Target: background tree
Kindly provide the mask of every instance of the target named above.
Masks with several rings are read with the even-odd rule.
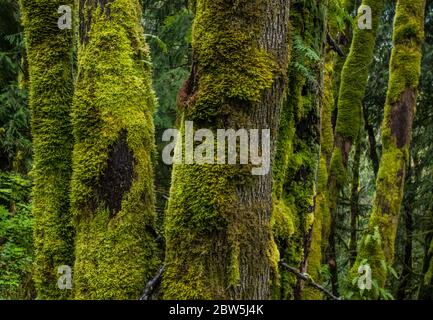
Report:
[[[289,78],[286,101],[283,106],[277,148],[276,162],[274,168],[274,230],[281,257],[289,264],[297,267],[303,273],[307,272],[309,259],[313,262],[311,270],[317,279],[316,266],[320,269],[321,257],[321,252],[317,250],[318,241],[317,236],[321,231],[321,212],[315,215],[317,187],[317,177],[320,154],[320,109],[323,84],[322,63],[323,50],[326,38],[325,28],[326,22],[326,10],[327,2],[319,1],[292,1],[290,15],[293,32],[291,36],[291,63],[288,70]],[[280,295],[282,299],[292,298],[301,299],[304,283],[282,268],[281,273]],[[313,296],[316,292],[308,292],[307,296]],[[313,232],[316,236],[312,247]]]
[[[151,49],[153,65],[153,82],[158,101],[158,107],[154,115],[155,133],[157,140],[157,150],[160,155],[165,145],[161,138],[166,129],[174,128],[177,114],[176,102],[177,94],[188,75],[191,63],[191,32],[193,15],[185,0],[143,0],[143,23],[147,40]],[[157,219],[157,230],[162,236],[164,231],[163,220],[169,194],[171,178],[171,166],[166,164],[158,157],[155,170],[155,184]]]
[[[417,92],[419,81],[422,51],[421,47],[424,37],[424,20],[425,0],[414,1],[398,0],[394,22],[393,49],[390,64],[390,77],[382,127],[382,140],[383,150],[376,185],[376,193],[369,225],[369,233],[363,238],[358,256],[352,272],[356,272],[360,265],[368,264],[372,269],[372,273],[377,289],[371,293],[374,298],[380,295],[380,289],[384,287],[388,271],[388,266],[394,261],[394,247],[400,209],[403,198],[403,189],[410,158],[410,148],[413,120],[415,112]]]
[[[329,259],[330,268],[333,269],[333,289],[335,294],[337,290],[337,262],[335,253],[335,226],[337,222],[337,213],[338,199],[339,195],[346,183],[347,179],[349,164],[349,154],[353,145],[357,139],[361,125],[362,117],[362,104],[364,97],[368,78],[369,68],[372,62],[379,23],[384,5],[384,0],[363,0],[361,5],[371,7],[371,29],[367,28],[362,29],[357,25],[365,12],[360,11],[355,19],[353,30],[353,35],[349,53],[345,61],[342,69],[337,104],[338,104],[334,140],[334,147],[332,155],[328,182],[329,194],[329,203],[331,215],[331,227],[329,243],[331,253]],[[348,1],[345,5],[349,6]]]

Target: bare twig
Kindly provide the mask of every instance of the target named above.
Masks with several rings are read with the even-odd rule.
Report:
[[[146,286],[143,294],[140,298],[139,300],[149,300],[149,299],[158,285],[160,284],[162,277],[162,275],[165,269],[165,266],[162,266],[154,278],[148,282]]]
[[[280,264],[282,266],[288,271],[292,273],[299,278],[305,281],[307,285],[309,285],[313,287],[322,292],[329,297],[335,300],[342,300],[341,298],[334,295],[328,290],[322,286],[316,283],[306,274],[301,273],[295,268],[290,266],[282,260],[281,259]]]
[[[345,55],[343,51],[329,33],[327,33],[327,41],[330,47],[333,51],[337,52],[340,57],[345,57]]]

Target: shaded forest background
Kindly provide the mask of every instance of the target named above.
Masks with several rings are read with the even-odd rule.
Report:
[[[32,187],[32,138],[30,126],[28,61],[18,1],[0,0],[0,299],[34,299],[36,294],[32,276],[34,253],[33,229],[35,223],[32,211],[31,191]],[[362,104],[362,123],[359,136],[349,156],[347,181],[339,191],[331,238],[334,244],[333,249],[325,248],[318,271],[302,270],[312,275],[314,280],[337,296],[349,299],[357,296],[353,288],[356,281],[348,275],[357,255],[357,247],[367,231],[375,192],[376,178],[382,153],[381,130],[387,93],[396,1],[387,0],[385,4],[375,42],[373,62],[368,73],[368,80]],[[387,267],[390,274],[384,288],[377,284],[377,299],[433,299],[433,241],[433,157],[433,107],[433,1],[427,1],[425,20],[425,41],[422,48],[421,76],[407,173],[395,247],[395,262]],[[165,129],[176,127],[178,114],[176,99],[181,86],[188,77],[193,63],[192,50],[192,27],[194,15],[187,1],[167,0],[160,1],[142,0],[142,24],[152,57],[153,85],[158,101],[154,119],[158,155],[155,159],[156,228],[158,241],[164,246],[164,219],[170,193],[171,167],[162,163],[160,155],[165,145],[160,138]],[[306,84],[300,89],[304,100],[313,99],[319,76],[324,71],[331,60],[338,59],[338,50],[344,50],[342,56],[347,57],[352,31],[349,25],[356,24],[354,18],[361,1],[356,1],[346,10],[339,0],[329,0],[327,35],[331,37],[325,49],[305,36],[297,24],[303,10],[307,11],[305,1],[293,0],[291,14],[291,60],[289,68],[289,85],[300,81]],[[332,85],[333,104],[331,118],[335,130],[339,81],[335,76]],[[283,287],[295,288],[299,285],[293,275],[282,273]],[[282,292],[280,297],[285,299],[300,298],[288,292]],[[302,261],[294,259],[296,268],[302,269]],[[341,57],[334,70],[338,73],[338,63],[343,64],[345,59]],[[305,161],[299,151],[297,161]],[[292,255],[282,253],[287,261]],[[316,291],[310,298],[319,298]],[[303,298],[309,298],[308,289]],[[333,42],[338,48],[330,48]],[[306,182],[300,178],[299,185]]]

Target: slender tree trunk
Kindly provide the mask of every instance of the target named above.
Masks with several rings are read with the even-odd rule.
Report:
[[[236,165],[214,164],[202,165],[185,163],[174,165],[171,191],[166,220],[166,269],[162,285],[165,299],[187,299],[191,298],[210,299],[266,299],[271,297],[271,285],[278,271],[278,254],[271,231],[272,195],[272,172],[259,176],[251,176],[251,165]],[[196,0],[195,5],[195,19],[193,31],[193,44],[194,60],[191,74],[179,94],[178,102],[182,112],[181,121],[192,120],[197,129],[206,128],[215,131],[219,129],[271,129],[271,156],[274,149],[286,79],[288,59],[288,22],[289,0],[244,0],[236,1],[214,0]],[[179,143],[177,155],[185,143]],[[185,136],[183,124],[181,138]]]
[[[335,242],[337,209],[338,205],[338,197],[343,187],[346,183],[349,155],[353,142],[357,139],[361,123],[362,112],[361,108],[366,88],[368,77],[369,67],[373,59],[374,48],[381,14],[384,6],[384,0],[363,0],[362,4],[370,7],[372,11],[372,29],[360,29],[357,24],[360,14],[355,19],[353,30],[353,36],[348,57],[345,61],[341,74],[338,101],[336,124],[334,139],[334,149],[332,154],[330,171],[328,183],[329,193],[329,205],[331,213],[330,234],[328,253],[330,270],[332,281],[333,293],[336,294],[338,277],[337,272],[337,266]],[[345,1],[346,8],[350,7],[351,1]]]
[[[428,219],[425,220],[426,222],[422,229],[425,233],[424,243],[423,248],[424,256],[422,268],[422,275],[420,278],[420,283],[417,298],[421,300],[433,300],[433,213],[433,207],[431,203],[425,211],[429,213]]]
[[[332,110],[333,112],[334,101],[332,87],[334,71],[334,53],[328,47],[325,57],[323,83],[323,94],[321,104],[321,132],[320,143],[321,147],[320,158],[320,163],[318,175],[318,183],[311,243],[310,256],[308,264],[308,273],[316,283],[320,283],[322,262],[324,261],[325,251],[328,243],[330,224],[330,215],[328,203],[328,198],[327,185],[329,168],[333,145]],[[321,293],[314,289],[307,287],[303,296],[304,299],[313,299],[317,300],[322,298]]]
[[[433,234],[432,229],[433,224],[430,220],[430,228],[427,233],[425,238],[424,251],[424,258],[422,270],[422,274],[421,281],[418,294],[418,299],[427,300],[433,300]]]
[[[353,265],[356,259],[357,251],[357,231],[358,227],[359,205],[359,177],[361,154],[361,150],[362,146],[360,137],[358,137],[355,154],[353,162],[353,170],[352,185],[350,201],[350,205],[351,215],[350,219],[351,231],[350,237],[349,258],[350,265]]]
[[[69,202],[69,187],[71,171],[72,133],[69,115],[73,92],[72,65],[73,31],[68,29],[60,30],[57,25],[57,21],[60,16],[57,12],[58,7],[65,2],[49,0],[21,0],[21,9],[28,55],[30,78],[30,95],[29,102],[32,113],[33,159],[32,175],[33,179],[32,203],[35,220],[34,235],[35,239],[34,278],[38,299],[59,299],[68,298],[70,291],[57,288],[58,267],[64,265],[72,266],[74,257],[73,250],[73,231],[71,220]]]
[[[369,122],[369,118],[367,113],[367,109],[364,104],[363,107],[364,123],[364,127],[368,137],[370,158],[372,163],[373,169],[376,178],[379,168],[379,159],[377,151],[377,146],[375,134],[373,124],[372,126]]]
[[[324,139],[321,143],[321,148],[323,153],[324,148],[328,150],[326,156],[326,173],[327,185],[330,177],[331,161],[334,148],[334,133],[336,125],[338,109],[339,91],[341,82],[342,70],[348,55],[353,32],[350,19],[346,19],[344,32],[338,30],[338,23],[335,19],[331,21],[329,33],[336,34],[337,43],[343,55],[334,55],[334,58],[329,63],[329,71],[332,75],[332,80],[328,85],[330,90],[332,94],[333,105],[331,109],[331,115],[330,117],[332,140],[328,138],[328,143]],[[322,235],[322,249],[327,261],[331,275],[331,281],[333,293],[338,296],[338,272],[336,256],[335,237],[336,232],[335,227],[335,218],[336,212],[331,210],[331,196],[328,185],[324,187],[326,198],[322,202],[326,200],[326,205],[324,208]],[[355,0],[346,0],[339,3],[340,7],[344,9],[349,15],[356,6]],[[326,119],[322,119],[322,125],[326,123]]]
[[[369,67],[372,62],[377,32],[379,25],[380,18],[384,5],[385,0],[363,0],[362,4],[370,7],[372,11],[372,29],[361,29],[356,25],[360,15],[355,19],[355,23],[352,42],[349,55],[346,60],[342,71],[340,88],[338,100],[338,111],[335,134],[335,146],[331,162],[331,168],[329,181],[331,211],[336,211],[339,193],[346,182],[349,155],[352,145],[357,139],[362,121],[362,103],[364,98],[368,77]]]
[[[316,203],[317,179],[320,156],[320,108],[323,84],[322,61],[324,42],[326,38],[325,28],[326,22],[326,3],[314,0],[306,1],[296,1],[291,2],[291,23],[293,31],[292,42],[291,65],[289,69],[289,83],[286,101],[283,108],[277,147],[277,155],[274,173],[274,201],[275,205],[274,214],[274,230],[281,256],[289,265],[295,266],[302,272],[307,272],[310,258],[315,262],[320,259],[321,252],[316,250],[317,243],[314,243],[314,250],[311,251],[314,231],[321,232],[320,219],[315,220],[314,215]],[[304,282],[283,269],[281,269],[281,299],[303,299]],[[306,57],[306,49],[314,53],[316,57]],[[308,74],[299,70],[300,65],[308,70]],[[316,230],[312,225],[317,221]]]
[[[362,239],[356,262],[351,273],[355,277],[360,264],[368,264],[372,270],[372,277],[379,287],[384,287],[388,272],[387,267],[394,262],[394,245],[403,195],[403,190],[407,167],[409,162],[412,125],[415,111],[422,53],[421,48],[424,36],[424,20],[425,0],[397,0],[396,15],[394,22],[393,48],[390,65],[390,77],[382,127],[382,138],[383,150],[376,185],[376,193],[369,225],[369,233]],[[370,294],[372,298],[378,298],[378,291],[372,290]]]
[[[78,58],[78,77],[73,107],[73,124],[76,143],[73,151],[72,208],[77,230],[76,245],[76,257],[74,273],[74,291],[76,299],[139,299],[144,285],[156,272],[158,263],[154,234],[154,206],[153,177],[151,157],[154,152],[152,113],[155,107],[155,98],[151,86],[151,76],[149,52],[144,42],[141,24],[141,6],[137,0],[81,0],[79,9],[80,21],[80,42]]]

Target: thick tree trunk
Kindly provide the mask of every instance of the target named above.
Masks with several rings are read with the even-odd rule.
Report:
[[[355,277],[360,264],[367,264],[371,267],[373,280],[377,282],[379,287],[384,287],[388,271],[386,266],[391,265],[394,260],[394,245],[403,195],[403,190],[410,153],[410,147],[413,118],[415,113],[417,90],[420,75],[421,55],[422,57],[421,46],[424,36],[424,20],[425,0],[398,0],[394,25],[393,47],[390,65],[390,78],[382,128],[382,138],[383,150],[376,185],[376,193],[369,225],[369,233],[362,239],[356,262],[351,273]],[[370,293],[372,298],[378,298],[378,292],[373,289]]]
[[[164,297],[168,299],[186,299],[191,298],[212,299],[266,299],[271,297],[271,286],[277,272],[278,254],[271,232],[272,190],[272,173],[260,176],[251,176],[251,165],[200,164],[176,164],[173,169],[173,177],[166,223],[166,269],[162,285]],[[271,155],[274,148],[286,78],[288,58],[288,0],[244,0],[236,1],[214,0],[198,0],[195,4],[196,15],[193,32],[194,61],[191,75],[179,94],[179,104],[182,109],[182,122],[186,120],[193,121],[197,129],[206,128],[215,131],[219,129],[271,129]]]
[[[139,299],[144,285],[155,273],[158,263],[154,234],[154,207],[153,176],[151,159],[154,149],[152,114],[155,106],[155,98],[151,86],[151,74],[149,53],[143,39],[143,31],[140,23],[141,7],[137,0],[81,0],[79,9],[80,21],[80,42],[78,58],[78,77],[73,107],[73,124],[76,143],[73,151],[72,208],[77,230],[76,245],[76,257],[74,273],[74,290],[76,299]]]
[[[58,7],[65,2],[48,0],[21,0],[21,9],[28,55],[30,78],[30,95],[29,102],[32,113],[33,159],[32,175],[33,179],[33,198],[32,202],[35,221],[34,235],[35,239],[34,280],[37,292],[38,299],[57,299],[68,298],[70,290],[62,290],[57,286],[58,268],[63,265],[72,266],[74,257],[73,250],[73,231],[71,221],[69,202],[69,187],[71,171],[72,133],[69,114],[72,101],[73,88],[72,67],[73,30],[59,30],[57,23],[60,16],[57,12]]]

